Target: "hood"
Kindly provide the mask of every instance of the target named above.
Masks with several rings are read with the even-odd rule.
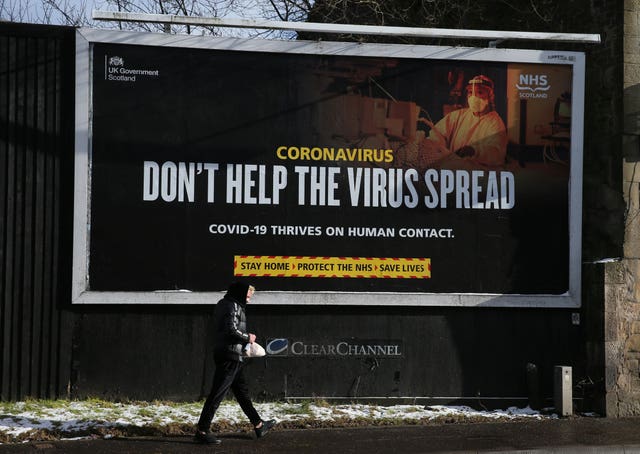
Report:
[[[225,296],[234,300],[242,305],[246,305],[246,298],[250,284],[243,282],[233,282],[229,287],[227,292]]]

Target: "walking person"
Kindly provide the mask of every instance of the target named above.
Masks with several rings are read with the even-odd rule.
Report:
[[[249,391],[243,370],[243,350],[246,343],[253,344],[256,339],[255,334],[247,332],[245,309],[255,291],[254,286],[241,282],[233,282],[224,297],[217,303],[214,314],[216,332],[214,350],[215,370],[211,392],[205,402],[197,426],[195,440],[200,443],[217,444],[221,442],[210,430],[211,423],[219,406],[230,388],[241,408],[253,425],[257,438],[264,437],[275,424],[275,420],[263,421],[254,407],[249,396]]]

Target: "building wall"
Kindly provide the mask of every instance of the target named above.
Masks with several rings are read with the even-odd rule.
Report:
[[[640,416],[640,224],[640,170],[638,166],[640,158],[640,118],[638,114],[640,107],[640,3],[636,1],[624,1],[624,52],[623,60],[624,116],[622,156],[622,166],[623,180],[621,187],[625,203],[625,235],[622,261],[606,264],[605,334],[605,347],[607,359],[606,376],[606,406],[607,416]]]

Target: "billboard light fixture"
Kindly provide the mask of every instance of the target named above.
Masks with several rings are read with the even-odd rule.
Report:
[[[594,44],[601,43],[600,34],[557,33],[537,32],[451,29],[367,25],[277,21],[257,19],[235,19],[211,17],[135,13],[94,10],[92,16],[94,20],[109,21],[136,22],[199,26],[205,26],[300,31],[320,33],[329,33],[426,38],[471,39],[490,39],[490,47],[494,47],[499,43],[506,40],[532,40]]]

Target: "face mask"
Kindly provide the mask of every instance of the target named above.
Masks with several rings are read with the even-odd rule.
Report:
[[[472,112],[476,113],[480,113],[484,112],[488,105],[488,100],[472,95],[468,99],[468,105]]]

